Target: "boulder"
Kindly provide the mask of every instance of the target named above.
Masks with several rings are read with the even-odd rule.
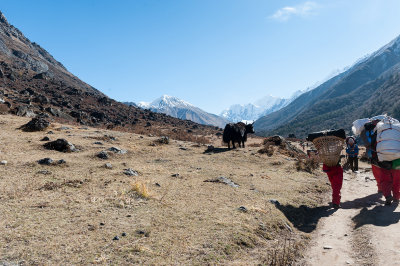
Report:
[[[126,169],[124,169],[124,174],[130,176],[137,176],[139,175],[138,172],[130,168]]]
[[[19,116],[34,117],[35,115],[35,113],[27,106],[18,106],[16,110],[16,115]]]
[[[57,139],[57,140],[43,144],[46,149],[59,151],[62,152],[73,152],[77,151],[77,150],[73,144],[69,142],[65,139]]]
[[[54,161],[50,158],[45,158],[38,160],[38,163],[42,165],[51,165],[53,162]]]
[[[112,147],[107,150],[118,154],[126,154],[127,152],[127,150],[124,150],[117,147]]]
[[[27,132],[31,132],[42,131],[49,127],[50,123],[50,122],[45,119],[41,117],[36,117],[34,118],[26,124],[21,127],[22,130]]]
[[[96,155],[98,158],[103,159],[108,159],[109,157],[108,153],[106,151],[102,151]]]

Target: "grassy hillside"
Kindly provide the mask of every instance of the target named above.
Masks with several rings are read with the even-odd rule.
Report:
[[[299,137],[305,137],[309,132],[333,128],[344,128],[349,131],[354,120],[387,112],[389,115],[398,116],[398,101],[400,94],[398,76],[400,72],[400,38],[398,38],[368,57],[360,61],[346,71],[336,76],[319,86],[315,89],[304,94],[283,109],[265,117],[261,118],[255,122],[255,127],[257,134],[264,135],[280,134],[286,136],[290,134],[294,134]]]

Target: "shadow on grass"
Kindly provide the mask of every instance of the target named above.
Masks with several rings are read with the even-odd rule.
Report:
[[[356,229],[363,226],[368,224],[376,226],[380,226],[383,227],[398,223],[400,219],[400,212],[393,212],[398,206],[398,204],[393,204],[389,206],[382,206],[384,205],[377,206],[370,210],[365,207],[361,209],[360,213],[353,217],[352,219],[355,223],[354,229]]]
[[[334,213],[337,210],[327,206],[322,206],[311,208],[304,205],[298,206],[300,207],[295,207],[291,205],[277,205],[276,207],[282,212],[293,225],[295,227],[302,232],[309,233],[315,230],[319,221],[323,217],[327,217]]]
[[[205,154],[220,153],[229,151],[234,150],[236,149],[220,148],[213,148],[212,150],[208,150],[204,151],[204,155]]]

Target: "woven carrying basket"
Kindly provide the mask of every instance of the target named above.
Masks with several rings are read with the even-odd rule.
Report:
[[[313,140],[313,143],[317,150],[318,150],[318,154],[321,161],[326,165],[330,167],[335,166],[336,166],[340,159],[341,153],[343,149],[344,141],[344,139],[334,136],[323,136],[317,138]]]

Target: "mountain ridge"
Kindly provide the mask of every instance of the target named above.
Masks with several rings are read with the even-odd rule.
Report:
[[[365,57],[343,72],[325,82],[316,88],[299,96],[296,100],[284,108],[278,111],[263,117],[255,122],[255,128],[261,135],[280,134],[284,135],[293,134],[304,137],[308,132],[321,130],[334,127],[342,127],[348,130],[350,129],[352,121],[358,118],[387,112],[393,115],[398,115],[397,110],[397,103],[392,99],[399,99],[400,92],[393,91],[390,87],[398,85],[393,84],[389,86],[387,82],[391,80],[396,80],[399,72],[400,54],[400,35],[389,43],[370,55]],[[390,103],[390,105],[381,107],[376,105],[371,106],[366,103],[376,102],[376,99],[381,99],[382,102]],[[381,91],[382,95],[376,95],[377,91]],[[386,88],[381,90],[382,86],[386,86]]]
[[[200,125],[191,121],[183,121],[167,115],[153,112],[124,104],[110,98],[100,91],[79,79],[71,73],[58,61],[54,57],[38,44],[29,40],[22,32],[8,22],[4,15],[0,10],[0,113],[9,113],[21,116],[42,116],[61,121],[85,125],[121,129],[141,133],[165,134],[173,138],[186,137],[190,139],[188,132],[192,132],[202,136],[206,134],[216,133],[215,127]]]

